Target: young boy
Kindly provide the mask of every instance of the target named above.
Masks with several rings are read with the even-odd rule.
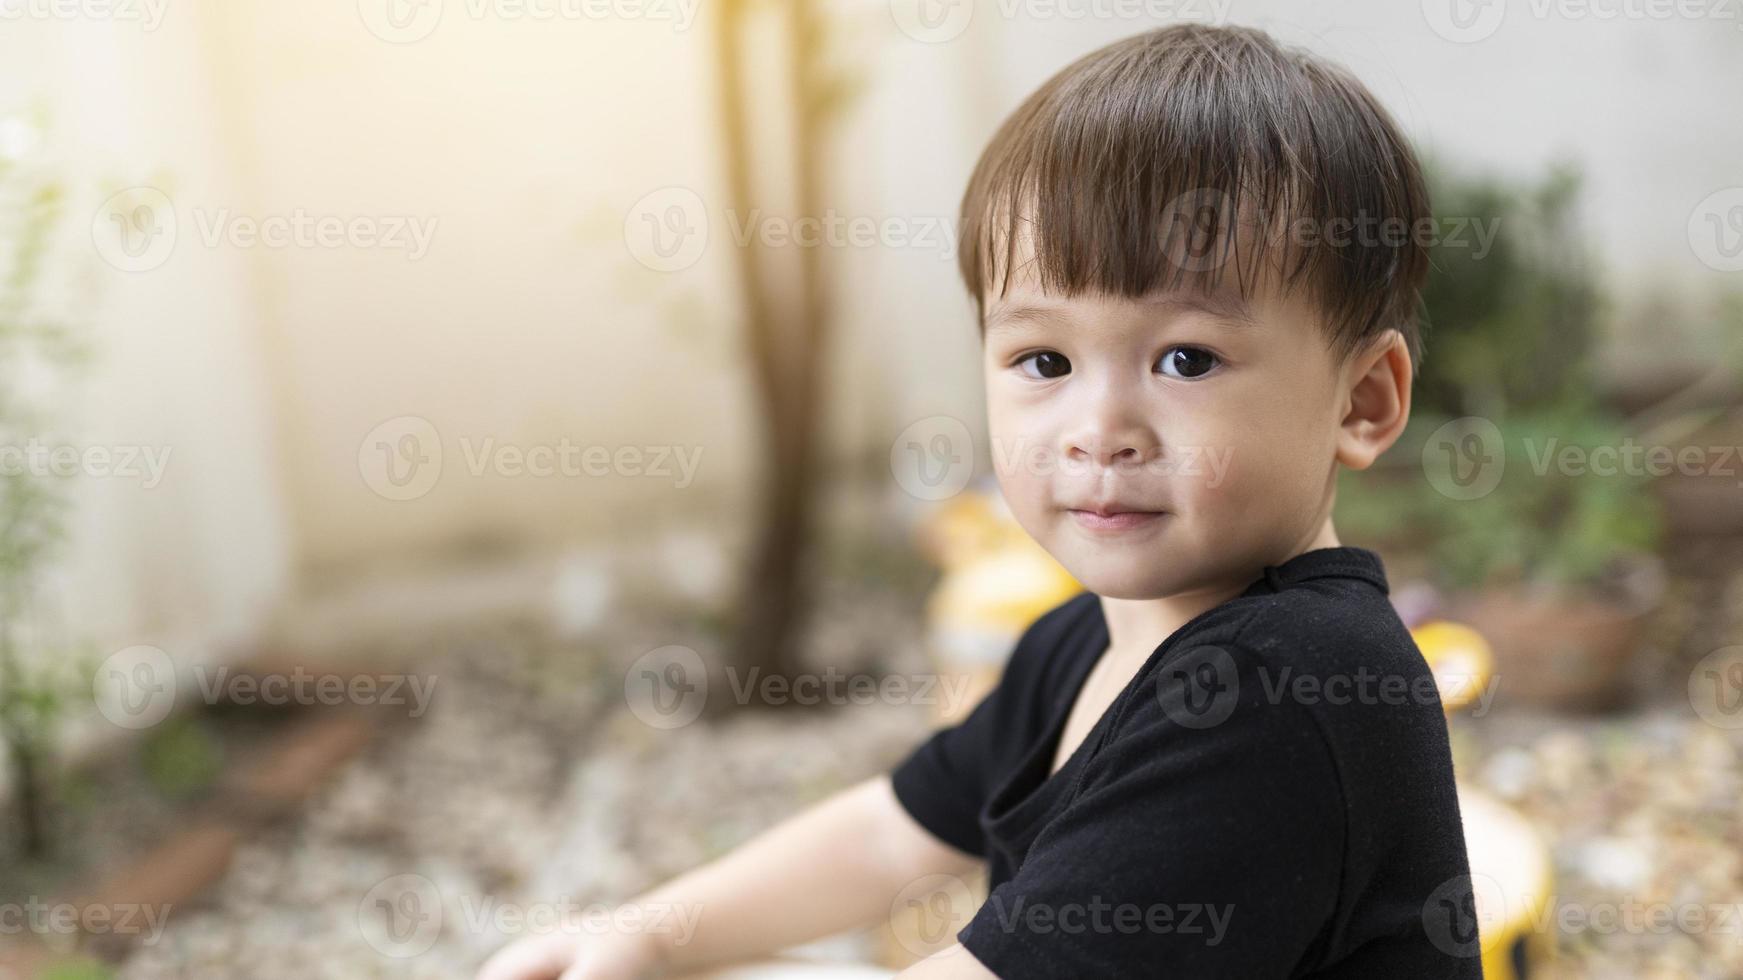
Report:
[[[646,933],[602,940],[554,936],[514,944],[485,967],[483,978],[624,978],[748,958],[878,920],[918,883],[987,865],[990,895],[948,948],[905,971],[902,978],[1231,976],[1480,977],[1468,867],[1444,719],[1427,668],[1390,604],[1379,558],[1341,543],[1330,519],[1338,467],[1365,468],[1397,438],[1408,419],[1429,208],[1417,161],[1392,120],[1360,84],[1340,69],[1248,29],[1174,25],[1100,49],[1056,74],[1003,124],[979,162],[963,200],[961,270],[980,308],[990,432],[1001,489],[1015,517],[1087,590],[1039,619],[1020,640],[997,687],[961,724],[936,733],[889,774],[846,791],[631,904],[702,908],[688,943]]]

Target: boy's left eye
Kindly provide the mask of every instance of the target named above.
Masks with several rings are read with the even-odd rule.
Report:
[[[1193,347],[1174,347],[1165,352],[1157,362],[1157,370],[1166,375],[1189,380],[1198,379],[1209,372],[1220,363],[1219,359],[1209,351]]]

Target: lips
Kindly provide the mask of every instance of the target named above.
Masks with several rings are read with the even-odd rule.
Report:
[[[1161,508],[1117,502],[1098,502],[1081,505],[1075,505],[1067,508],[1075,513],[1085,513],[1105,517],[1128,513],[1139,514],[1152,514],[1164,512]]]
[[[1092,531],[1127,531],[1152,525],[1166,515],[1165,511],[1149,510],[1134,506],[1114,503],[1092,505],[1087,508],[1071,508],[1070,513],[1079,526]]]

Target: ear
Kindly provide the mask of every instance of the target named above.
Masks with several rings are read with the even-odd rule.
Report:
[[[1358,470],[1366,469],[1399,438],[1409,418],[1413,371],[1407,343],[1399,331],[1390,329],[1352,356],[1341,377],[1346,389],[1346,408],[1338,437],[1336,459],[1343,466]]]

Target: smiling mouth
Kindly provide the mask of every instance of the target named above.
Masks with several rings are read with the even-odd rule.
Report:
[[[1113,510],[1106,511],[1073,509],[1069,511],[1074,520],[1085,529],[1099,531],[1120,531],[1134,529],[1150,525],[1167,514],[1163,511]]]

